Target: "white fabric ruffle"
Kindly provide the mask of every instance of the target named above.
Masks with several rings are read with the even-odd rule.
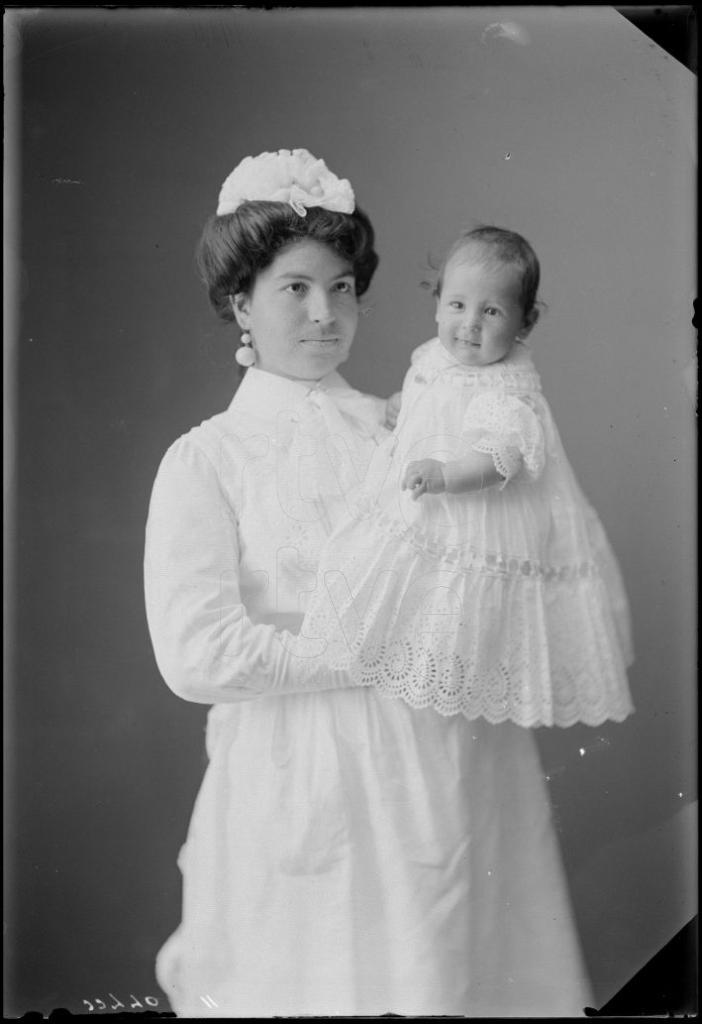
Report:
[[[313,664],[320,658],[328,669],[348,671],[357,685],[374,686],[386,696],[401,698],[413,707],[524,726],[589,724],[624,720],[633,710],[626,670],[633,658],[628,604],[619,568],[597,515],[582,494],[568,462],[528,352],[520,347],[505,362],[477,370],[452,363],[437,341],[421,347],[406,378],[397,436],[378,449],[356,508],[330,537],[319,568],[323,583],[309,603],[296,651]],[[458,458],[470,449],[491,453],[505,485],[463,495],[429,495],[415,502],[398,485],[409,458],[430,457]]]
[[[335,549],[354,553],[323,561],[326,596],[313,602],[305,620],[299,654],[315,650],[310,665],[321,655],[330,668],[348,671],[356,685],[374,686],[387,696],[402,698],[414,708],[433,707],[443,715],[462,713],[469,719],[482,717],[493,723],[509,720],[521,726],[599,724],[608,719],[622,721],[633,709],[626,681],[626,656],[622,640],[627,636],[626,619],[622,619],[623,591],[612,596],[595,561],[561,569],[540,564],[465,553],[462,562],[430,550],[413,531],[393,533],[394,523],[378,514],[357,521],[346,535],[340,530],[332,538]],[[610,554],[604,549],[599,557],[606,561]]]

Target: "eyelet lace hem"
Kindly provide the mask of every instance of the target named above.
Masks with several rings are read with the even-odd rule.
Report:
[[[446,718],[459,714],[470,720],[482,718],[493,724],[509,721],[522,727],[556,726],[568,727],[577,723],[598,726],[609,720],[619,722],[625,720],[634,710],[622,668],[613,666],[609,677],[599,677],[585,664],[568,669],[562,667],[548,685],[539,686],[530,672],[527,680],[523,668],[500,663],[482,670],[456,652],[441,652],[407,638],[369,644],[359,639],[343,656],[330,659],[332,670],[348,672],[351,686],[373,687],[385,698],[402,700],[414,709],[432,708]],[[318,663],[315,668],[309,666],[310,673],[316,677],[320,670]]]

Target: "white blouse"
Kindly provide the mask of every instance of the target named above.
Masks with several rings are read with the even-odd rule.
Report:
[[[250,699],[268,693],[315,687],[315,681],[296,679],[288,642],[301,623],[307,597],[316,585],[316,559],[352,488],[360,483],[377,440],[383,435],[384,401],[356,392],[335,371],[315,386],[249,368],[227,411],[208,420],[175,441],[162,460],[153,489],[146,534],[145,586],[148,621],[159,669],[170,688],[184,699],[209,704]],[[350,684],[344,677],[325,677],[316,683],[322,690]]]
[[[590,998],[537,752],[530,731],[411,708],[370,688],[349,687],[348,677],[311,673],[289,654],[317,577],[319,552],[359,482],[383,429],[384,402],[355,392],[334,372],[314,388],[254,369],[249,369],[229,408],[183,436],[165,454],[154,485],[146,533],[145,576],[147,614],[158,665],[170,689],[187,700],[214,704],[208,716],[208,765],[178,861],[183,875],[182,921],[157,955],[156,976],[177,1015],[195,1018],[404,1014],[579,1015]]]

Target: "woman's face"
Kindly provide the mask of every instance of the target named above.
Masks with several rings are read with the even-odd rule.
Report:
[[[358,304],[352,267],[327,245],[312,239],[304,239],[293,243],[278,253],[272,263],[258,274],[250,293],[240,293],[233,299],[238,325],[251,333],[257,368],[292,379],[319,380],[347,359],[358,324]]]

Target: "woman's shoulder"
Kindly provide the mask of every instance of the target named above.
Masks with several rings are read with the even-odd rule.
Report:
[[[232,410],[228,409],[204,420],[183,433],[170,444],[162,457],[160,471],[165,472],[171,467],[183,470],[202,471],[208,468],[218,471],[222,461],[223,453],[226,449],[228,460],[236,452],[239,430],[243,432],[244,424],[239,422]]]

